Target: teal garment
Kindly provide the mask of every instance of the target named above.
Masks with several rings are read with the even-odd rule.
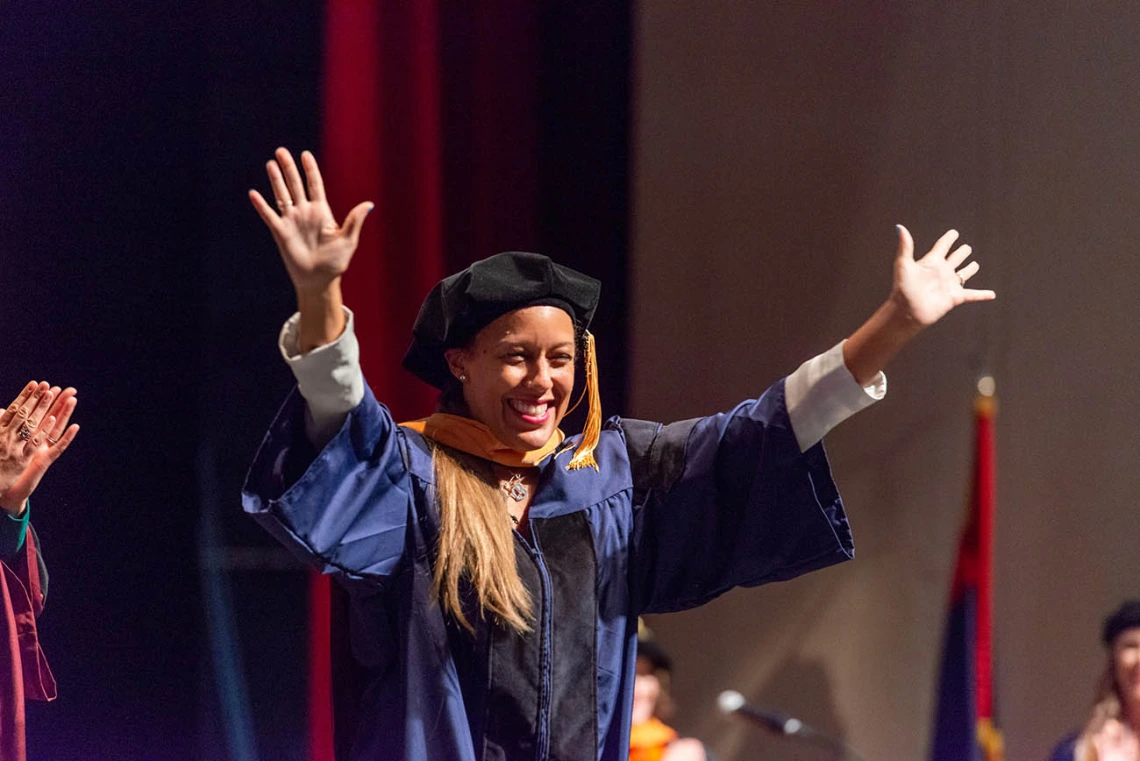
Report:
[[[29,523],[30,509],[30,499],[22,515],[18,518],[7,514],[6,519],[0,521],[0,560],[7,561],[14,559],[19,551],[24,547]]]

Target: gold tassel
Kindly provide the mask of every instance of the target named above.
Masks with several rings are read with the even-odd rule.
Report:
[[[587,467],[599,468],[593,453],[599,442],[602,420],[595,341],[594,336],[588,330],[586,334],[585,375],[585,392],[588,396],[588,409],[581,442],[567,467],[568,471]]]

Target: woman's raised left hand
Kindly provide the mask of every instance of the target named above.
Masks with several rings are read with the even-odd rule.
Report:
[[[942,235],[926,255],[919,259],[914,259],[914,242],[908,230],[899,224],[898,229],[898,251],[894,268],[894,283],[891,297],[911,320],[921,326],[930,326],[961,303],[995,299],[994,291],[965,288],[965,284],[980,269],[977,261],[966,262],[972,252],[970,245],[961,245],[950,251],[960,234],[952,229]]]
[[[964,284],[980,269],[977,261],[965,263],[972,252],[971,246],[962,245],[950,251],[959,234],[951,229],[939,239],[927,254],[918,260],[914,259],[914,244],[908,229],[898,224],[898,248],[894,266],[894,283],[890,295],[880,308],[850,336],[844,344],[843,355],[847,368],[861,385],[871,382],[896,354],[926,327],[936,322],[960,304],[995,299],[993,290],[967,289]]]
[[[75,389],[54,387],[45,382],[31,381],[20,394],[0,415],[0,508],[14,517],[22,514],[27,500],[39,484],[47,470],[67,448],[77,435],[80,426],[68,424],[77,402]]]

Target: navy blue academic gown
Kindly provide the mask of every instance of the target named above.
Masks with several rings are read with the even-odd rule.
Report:
[[[788,419],[782,380],[757,400],[742,403],[729,413],[668,425],[612,418],[605,425],[595,454],[600,469],[565,469],[578,440],[574,436],[544,462],[529,511],[530,541],[515,533],[517,567],[536,604],[533,632],[524,636],[473,615],[477,633],[472,637],[443,614],[431,594],[433,556],[438,529],[430,441],[397,424],[369,391],[326,448],[315,454],[304,437],[304,401],[295,390],[274,421],[252,465],[243,494],[243,507],[277,538],[324,572],[335,574],[350,593],[353,656],[370,674],[351,757],[355,761],[625,761],[628,753],[638,614],[681,610],[703,604],[731,588],[786,579],[849,558],[853,552],[850,529],[821,444],[801,454]]]

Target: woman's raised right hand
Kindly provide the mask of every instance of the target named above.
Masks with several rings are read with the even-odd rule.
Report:
[[[278,148],[266,167],[277,206],[276,212],[257,190],[248,191],[251,201],[273,236],[289,275],[299,295],[321,294],[346,271],[357,246],[364,219],[374,206],[371,202],[363,202],[352,209],[345,218],[343,225],[338,225],[327,202],[323,183],[316,160],[308,150],[301,154],[307,187],[290,152],[284,148]]]
[[[0,413],[0,509],[14,516],[22,515],[27,500],[37,487],[47,470],[60,456],[75,438],[80,426],[68,423],[77,403],[75,389],[54,387],[45,382],[30,381],[11,404]]]

